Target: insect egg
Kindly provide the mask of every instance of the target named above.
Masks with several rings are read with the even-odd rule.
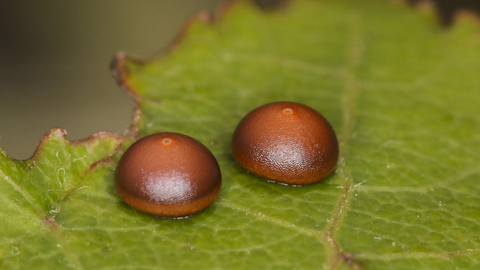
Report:
[[[201,211],[210,205],[217,198],[221,185],[221,174],[219,166],[214,156],[206,147],[196,140],[188,136],[177,133],[170,133],[166,132],[149,135],[137,141],[128,148],[118,163],[115,173],[115,186],[118,193],[125,202],[138,210],[152,215],[166,217],[185,217]]]
[[[314,183],[323,179],[333,171],[337,163],[339,152],[338,142],[334,130],[325,118],[315,110],[302,104],[291,102],[277,102],[264,105],[247,114],[237,126],[232,139],[232,148],[233,154],[238,163],[251,172],[268,179],[292,185],[304,185]]]

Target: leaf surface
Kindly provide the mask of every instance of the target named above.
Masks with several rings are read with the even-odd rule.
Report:
[[[206,210],[187,219],[176,220],[157,218],[138,212],[121,201],[113,185],[113,171],[123,150],[132,143],[132,136],[122,137],[103,132],[81,142],[67,142],[63,130],[53,130],[43,138],[34,157],[26,161],[12,160],[2,152],[0,159],[0,201],[4,207],[0,211],[0,261],[4,269],[356,269],[477,269],[480,265],[480,141],[480,79],[480,38],[475,19],[462,19],[449,31],[438,27],[431,12],[411,10],[400,4],[383,1],[316,1],[298,0],[278,12],[264,13],[244,2],[233,4],[217,24],[206,23],[209,17],[201,16],[190,23],[179,42],[164,57],[148,62],[138,62],[120,53],[112,64],[117,79],[138,102],[132,129],[133,136],[166,131],[183,133],[197,139],[208,147],[218,159],[223,174],[223,185],[218,199]],[[246,113],[262,104],[283,100],[303,103],[322,113],[334,127],[340,142],[341,156],[335,172],[320,183],[302,187],[292,187],[270,183],[246,171],[235,162],[230,149],[231,136],[237,124]]]

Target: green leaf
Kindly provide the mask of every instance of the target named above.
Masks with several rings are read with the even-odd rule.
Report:
[[[34,157],[26,161],[14,161],[1,151],[0,158],[0,260],[2,269],[470,269],[480,267],[480,122],[478,106],[480,99],[480,38],[475,19],[460,19],[451,30],[440,29],[430,12],[409,9],[400,4],[377,0],[364,1],[330,0],[317,1],[299,0],[278,12],[264,13],[242,1],[229,8],[218,24],[210,24],[207,16],[200,16],[187,27],[181,41],[168,54],[156,60],[142,63],[119,54],[113,63],[113,71],[117,79],[138,102],[130,137],[121,137],[103,132],[81,142],[67,142],[63,130],[53,130],[43,138]],[[214,153],[222,169],[223,185],[218,199],[206,210],[187,219],[175,220],[152,217],[129,207],[116,194],[113,184],[115,165],[124,149],[130,145],[133,137],[163,131],[180,132],[198,139]],[[320,183],[303,187],[293,187],[274,184],[249,173],[237,164],[231,154],[230,143],[232,133],[240,119],[251,110],[263,104],[282,100],[301,102],[321,112],[336,130],[340,142],[341,156],[335,172]]]

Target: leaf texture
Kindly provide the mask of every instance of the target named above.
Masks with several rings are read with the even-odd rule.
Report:
[[[439,29],[432,13],[409,9],[402,4],[376,0],[367,1],[327,0],[319,1],[299,0],[276,12],[264,13],[245,2],[237,2],[224,11],[225,15],[212,25],[210,16],[200,15],[189,23],[180,40],[161,58],[142,63],[119,53],[111,65],[117,81],[138,101],[130,136],[122,137],[102,132],[82,142],[67,142],[63,130],[53,130],[43,138],[34,157],[26,161],[11,160],[4,152],[0,157],[0,200],[4,206],[0,212],[0,261],[4,269],[428,269],[476,269],[480,266],[480,170],[477,166],[480,159],[480,79],[480,38],[475,19],[462,19],[450,30]],[[149,216],[127,206],[118,196],[113,185],[113,172],[121,153],[136,137],[163,131],[184,133],[204,143],[218,159],[223,174],[223,185],[218,199],[206,210],[187,219],[173,220]],[[230,147],[233,130],[246,113],[265,103],[285,100],[303,103],[319,111],[330,121],[339,138],[341,155],[336,171],[320,183],[302,187],[278,185],[249,173],[235,162]]]

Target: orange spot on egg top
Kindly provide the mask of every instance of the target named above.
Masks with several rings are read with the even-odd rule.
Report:
[[[157,133],[142,138],[129,147],[119,161],[115,173],[115,186],[121,198],[129,205],[143,212],[157,216],[170,217],[183,217],[191,215],[208,207],[217,198],[221,185],[221,174],[219,166],[213,154],[203,144],[188,136],[177,133]]]
[[[291,102],[277,102],[264,105],[248,113],[240,122],[234,132],[232,140],[232,151],[237,162],[249,171],[268,179],[293,185],[304,185],[314,183],[323,179],[333,171],[338,160],[339,150],[337,138],[333,129],[326,119],[319,113],[311,108],[302,104]]]

